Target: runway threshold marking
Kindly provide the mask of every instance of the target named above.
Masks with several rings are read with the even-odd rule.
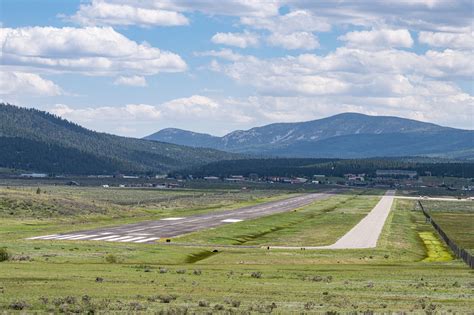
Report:
[[[230,223],[234,223],[244,221],[241,219],[223,219],[225,220],[221,220],[221,222]]]

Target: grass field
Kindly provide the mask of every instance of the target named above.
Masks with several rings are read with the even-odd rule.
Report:
[[[447,251],[441,242],[427,248],[421,235],[434,232],[420,212],[414,210],[414,200],[397,200],[384,228],[378,248],[365,250],[330,250],[306,251],[268,250],[264,248],[214,247],[210,244],[244,244],[329,243],[341,236],[373,207],[380,196],[343,194],[294,211],[192,234],[171,240],[200,242],[207,245],[195,247],[160,244],[153,245],[114,243],[51,241],[26,241],[25,237],[102,225],[136,221],[173,214],[177,211],[186,214],[208,211],[217,211],[231,204],[235,207],[282,197],[282,192],[260,191],[211,192],[201,197],[181,197],[175,206],[165,208],[161,205],[182,192],[142,191],[123,192],[98,189],[66,188],[41,188],[48,193],[36,195],[36,187],[17,189],[1,189],[0,204],[6,205],[5,199],[22,200],[22,204],[34,204],[28,211],[19,206],[14,211],[21,212],[19,216],[9,214],[5,205],[0,223],[0,247],[6,247],[12,259],[0,263],[0,309],[11,311],[16,310],[58,312],[112,311],[117,312],[167,312],[171,314],[200,313],[256,313],[367,312],[412,311],[417,313],[434,312],[470,312],[474,307],[474,275],[460,260],[429,255],[430,251]],[[79,205],[91,205],[85,214],[61,214],[62,201],[68,199]],[[52,213],[47,206],[56,205]],[[145,201],[135,204],[138,199]]]
[[[461,247],[473,253],[474,253],[474,202],[458,202],[432,201],[428,200],[422,202],[426,210],[429,211],[433,218],[448,235],[457,244]]]

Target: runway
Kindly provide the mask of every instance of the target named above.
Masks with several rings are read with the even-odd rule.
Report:
[[[274,214],[290,211],[310,204],[318,200],[322,200],[330,197],[331,193],[321,193],[307,194],[282,200],[264,203],[258,205],[191,216],[185,217],[170,217],[155,221],[149,221],[112,227],[89,230],[71,233],[46,235],[27,238],[30,240],[50,240],[73,241],[97,241],[112,242],[135,243],[153,243],[162,238],[168,238],[192,232],[211,228],[227,224],[231,224]]]

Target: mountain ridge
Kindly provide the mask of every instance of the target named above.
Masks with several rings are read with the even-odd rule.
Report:
[[[140,139],[130,138],[92,131],[81,126],[46,112],[33,109],[24,108],[0,102],[0,146],[5,149],[0,152],[0,167],[15,168],[48,172],[94,174],[123,172],[142,173],[164,173],[181,167],[198,165],[224,159],[237,159],[239,155],[210,149],[194,148]],[[81,160],[90,161],[89,165],[76,162]],[[37,155],[31,148],[36,148]]]
[[[207,147],[230,152],[264,155],[291,157],[321,157],[362,158],[376,156],[403,156],[412,155],[435,156],[450,156],[459,157],[450,151],[459,152],[460,157],[465,157],[467,149],[467,158],[474,157],[473,140],[474,131],[441,126],[431,123],[392,116],[371,116],[358,113],[344,113],[320,119],[303,122],[289,123],[275,123],[246,130],[237,130],[220,137],[178,129],[165,129],[144,138],[172,143],[197,147]],[[339,151],[331,148],[330,138],[336,144],[347,145],[347,140],[343,137],[351,137],[354,145],[361,141],[361,147],[350,154],[342,147]],[[377,144],[378,154],[368,152],[366,148],[371,147],[369,137]],[[386,146],[379,146],[384,143],[397,144],[398,151]],[[435,143],[437,138],[445,139],[443,144]],[[397,138],[407,141],[405,145],[396,141]],[[432,145],[433,151],[425,146],[428,141]],[[456,141],[456,136],[461,136],[461,141]],[[454,140],[458,146],[451,146]],[[308,148],[304,152],[303,147]]]

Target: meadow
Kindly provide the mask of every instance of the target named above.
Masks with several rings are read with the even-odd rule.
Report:
[[[287,244],[312,245],[329,244],[341,236],[360,220],[378,200],[380,194],[357,191],[337,195],[294,211],[193,233],[172,239],[172,243],[139,244],[75,241],[30,241],[25,237],[110,225],[230,209],[295,195],[285,190],[230,190],[226,189],[190,190],[111,189],[74,187],[41,186],[39,194],[36,187],[13,187],[0,189],[0,248],[6,248],[10,259],[0,263],[0,309],[8,311],[70,312],[144,312],[170,314],[203,313],[263,313],[380,312],[410,311],[418,313],[448,312],[470,312],[474,307],[474,278],[472,270],[451,255],[412,200],[396,200],[385,226],[376,249],[352,250],[267,250],[265,245]],[[472,232],[468,231],[468,238],[472,238]]]

